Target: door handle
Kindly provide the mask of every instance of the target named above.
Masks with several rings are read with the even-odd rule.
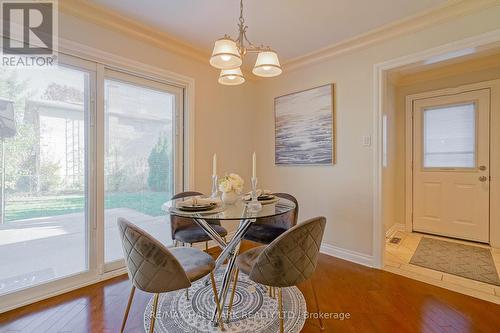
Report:
[[[484,182],[485,182],[489,179],[488,178],[487,176],[481,176],[480,178],[479,176],[479,181]]]

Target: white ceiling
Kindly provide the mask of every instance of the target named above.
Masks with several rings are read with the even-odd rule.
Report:
[[[446,0],[244,0],[244,15],[248,29],[247,35],[254,44],[266,44],[277,50],[282,62],[314,51],[364,33],[390,23],[446,3]],[[90,1],[113,10],[121,14],[161,30],[176,38],[210,53],[214,41],[227,33],[235,39],[239,14],[239,0],[92,0]]]

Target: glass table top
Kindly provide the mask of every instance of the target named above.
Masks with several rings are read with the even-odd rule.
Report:
[[[167,213],[171,215],[183,217],[204,219],[209,220],[238,220],[252,218],[260,218],[276,216],[289,212],[295,208],[295,203],[287,199],[276,197],[268,202],[260,201],[262,205],[262,209],[257,212],[251,212],[247,207],[247,203],[241,199],[238,199],[236,203],[232,205],[227,205],[221,202],[215,208],[208,211],[196,212],[191,212],[183,211],[177,208],[182,201],[189,200],[190,196],[182,199],[171,200],[162,205],[162,209]]]

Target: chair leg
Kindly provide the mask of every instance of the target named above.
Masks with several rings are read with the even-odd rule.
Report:
[[[150,333],[153,333],[154,331],[155,320],[156,318],[157,312],[157,308],[159,295],[157,292],[154,296],[153,306],[151,319],[150,328]]]
[[[126,309],[124,315],[120,332],[123,332],[128,318],[129,312],[132,302],[135,292],[136,287],[134,286],[132,286],[129,297]]]
[[[282,289],[283,288],[278,288],[278,310],[279,314],[278,315],[279,317],[280,333],[284,333],[284,327],[283,308]]]
[[[274,299],[275,299],[276,296],[276,292],[274,287],[270,286],[269,287],[269,296]]]
[[[218,315],[218,320],[221,330],[224,331],[224,327],[222,317],[222,309],[219,301],[218,294],[214,277],[213,272],[210,272],[210,278],[214,295],[214,298],[216,303]]]
[[[320,309],[318,301],[316,292],[312,279],[309,280],[310,282],[313,293],[313,295],[315,302],[316,308],[318,313],[318,317],[320,328],[320,330],[325,330],[321,316]]]
[[[208,252],[208,241],[206,241],[205,244],[205,252]]]
[[[233,286],[233,287],[229,302],[226,321],[228,324],[230,320],[230,314],[231,314],[234,297],[237,286],[238,277],[239,273],[239,269],[237,267],[236,270],[234,279]]]
[[[189,288],[186,288],[186,300],[189,301]]]

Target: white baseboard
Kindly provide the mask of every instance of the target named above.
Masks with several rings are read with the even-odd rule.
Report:
[[[405,231],[406,227],[405,224],[401,223],[394,223],[386,232],[386,238],[389,238],[393,236],[396,232],[401,231]]]
[[[324,254],[342,259],[349,261],[369,267],[373,267],[373,256],[369,255],[346,249],[334,246],[326,243],[321,244],[320,252]]]

